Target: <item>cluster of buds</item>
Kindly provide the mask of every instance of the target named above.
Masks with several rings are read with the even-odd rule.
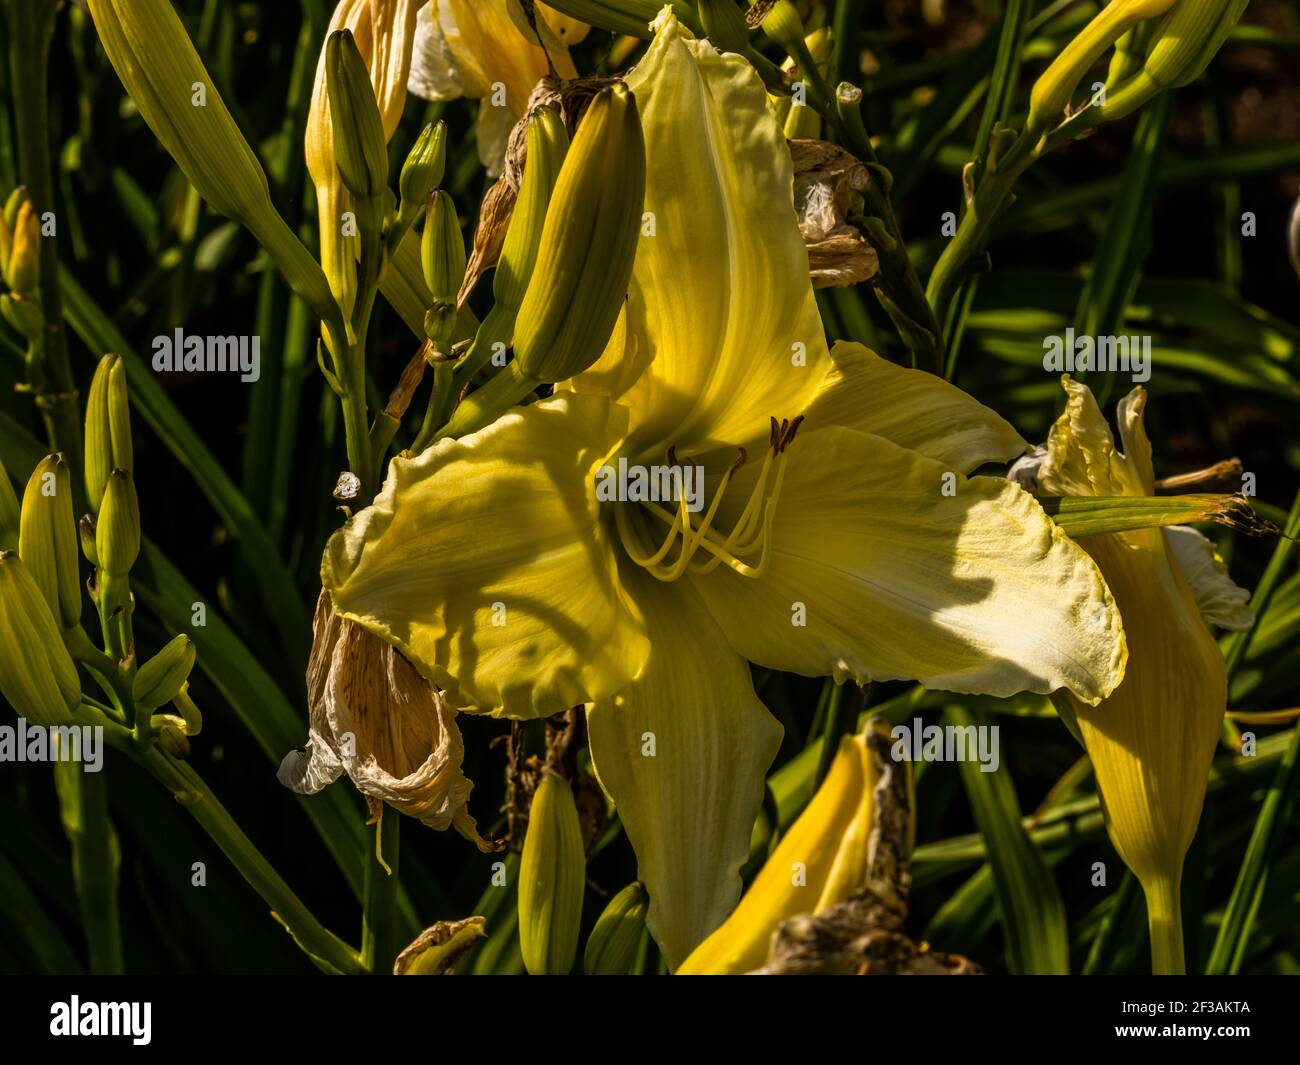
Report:
[[[1090,125],[1127,116],[1162,91],[1186,85],[1201,75],[1223,44],[1245,10],[1247,0],[1113,0],[1066,47],[1034,85],[1026,131],[1035,140],[1070,115],[1072,99],[1084,75],[1109,48],[1115,47],[1103,90],[1088,107]]]
[[[39,219],[25,188],[19,188],[9,196],[0,215],[0,273],[9,291],[0,296],[0,312],[9,324],[35,346],[40,346],[45,323],[39,297],[40,251],[41,232]]]

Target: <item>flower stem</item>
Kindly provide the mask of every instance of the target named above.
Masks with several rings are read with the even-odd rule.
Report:
[[[121,974],[124,970],[118,902],[118,854],[117,841],[108,813],[106,781],[102,772],[85,772],[81,760],[55,763],[55,780],[63,815],[64,827],[72,848],[74,877],[79,897],[83,927],[89,954],[89,971],[94,974]]]
[[[361,960],[365,970],[378,974],[390,972],[399,948],[396,938],[396,907],[399,883],[398,870],[401,819],[397,811],[381,806],[379,816],[370,833],[373,848],[366,861],[364,889]]]
[[[1186,975],[1179,878],[1163,880],[1144,890],[1146,895],[1153,975]]]

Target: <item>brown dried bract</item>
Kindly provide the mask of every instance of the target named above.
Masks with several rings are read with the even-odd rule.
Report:
[[[847,221],[854,195],[865,189],[870,181],[870,171],[864,164],[842,148],[825,141],[806,139],[788,141],[795,170],[794,188],[799,227],[808,252],[810,275],[815,288],[850,286],[871,278],[880,269],[877,254],[858,229]]]

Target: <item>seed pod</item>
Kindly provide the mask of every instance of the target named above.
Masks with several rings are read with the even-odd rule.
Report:
[[[20,527],[20,512],[18,500],[9,477],[2,464],[0,464],[0,550],[17,551],[19,547]]]
[[[634,263],[644,203],[646,175],[645,146],[635,100],[625,86],[603,89],[590,104],[563,164],[546,217],[533,275],[519,313],[515,335],[515,352],[522,373],[538,381],[555,382],[571,377],[590,367],[604,350],[622,308]]]
[[[81,583],[78,558],[78,539],[73,507],[70,470],[62,454],[46,456],[35,468],[25,488],[20,513],[19,552],[28,571],[44,595],[51,614],[66,630],[79,624],[81,609]]]
[[[15,293],[26,296],[33,293],[39,283],[41,232],[35,210],[30,200],[25,200],[19,210],[13,230],[11,246],[4,272],[6,282]]]
[[[566,779],[547,772],[533,797],[521,863],[518,906],[521,953],[528,973],[535,975],[565,975],[572,969],[578,943],[585,879],[585,857],[580,824],[572,790]]]
[[[388,168],[386,140],[381,116],[367,67],[350,30],[339,30],[331,34],[327,42],[326,65],[327,85],[336,160],[340,176],[349,190],[359,198],[368,199],[378,196],[387,184]]]
[[[139,552],[141,537],[140,519],[137,495],[131,472],[114,468],[108,479],[96,525],[96,550],[99,560],[100,569],[111,577],[125,577],[134,564]]]
[[[587,942],[584,955],[584,972],[588,975],[630,975],[641,943],[648,906],[648,895],[641,882],[633,882],[615,895],[598,919]]]
[[[176,637],[154,656],[142,665],[137,672],[133,684],[133,696],[138,708],[147,711],[151,711],[176,698],[181,691],[195,662],[196,652],[193,640],[184,633]]]
[[[0,550],[0,692],[21,716],[33,722],[48,726],[67,723],[80,701],[81,690],[76,668],[61,638],[58,626],[41,589],[17,553]]]
[[[125,363],[118,355],[110,354],[103,357],[96,369],[87,400],[85,431],[85,484],[91,507],[98,512],[110,472],[114,469],[133,470],[133,449],[131,435]]]
[[[493,292],[496,303],[516,314],[519,310],[535,267],[549,204],[569,146],[569,139],[561,116],[550,108],[539,108],[529,117],[527,135],[527,154],[521,186],[493,278]]]
[[[437,190],[429,199],[421,242],[421,260],[424,276],[434,302],[454,304],[463,279],[467,260],[464,240],[453,199],[445,190]]]
[[[426,202],[431,192],[441,184],[445,173],[446,151],[446,122],[440,122],[425,126],[404,163],[399,180],[399,188],[403,210],[415,213]]]
[[[744,14],[733,0],[699,0],[698,7],[700,20],[706,36],[723,52],[743,53],[749,45],[749,28],[746,23]]]

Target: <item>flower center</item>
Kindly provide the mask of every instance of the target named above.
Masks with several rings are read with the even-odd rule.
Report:
[[[742,576],[760,578],[768,567],[773,522],[785,474],[786,452],[802,420],[802,416],[791,421],[771,419],[769,442],[758,477],[745,506],[730,531],[724,534],[716,525],[720,504],[737,473],[747,461],[745,449],[723,475],[708,507],[697,523],[689,508],[686,492],[680,492],[676,512],[658,502],[640,502],[641,511],[666,528],[656,549],[653,529],[626,503],[615,506],[615,520],[621,543],[631,559],[661,581],[671,582],[688,573],[706,574],[724,564]],[[668,454],[670,465],[678,466],[674,448]]]

